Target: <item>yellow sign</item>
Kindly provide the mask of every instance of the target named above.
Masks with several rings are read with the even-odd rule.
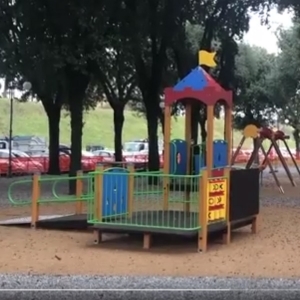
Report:
[[[211,178],[208,180],[207,205],[207,216],[208,222],[212,222],[224,220],[226,219],[227,194],[227,179],[225,178]]]

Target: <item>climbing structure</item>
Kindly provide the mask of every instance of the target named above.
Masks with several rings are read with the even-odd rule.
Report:
[[[242,138],[235,152],[232,157],[231,165],[234,165],[236,160],[243,145],[247,138],[256,139],[257,141],[255,149],[253,149],[252,153],[246,165],[246,170],[252,167],[254,162],[257,161],[259,155],[259,151],[261,151],[264,158],[262,162],[259,167],[261,171],[265,169],[268,166],[273,177],[280,191],[284,193],[283,188],[278,178],[271,162],[270,157],[272,150],[274,150],[285,171],[288,178],[293,186],[297,186],[295,182],[288,166],[285,160],[277,143],[279,140],[283,142],[298,173],[300,176],[300,170],[295,159],[292,154],[290,149],[286,141],[289,137],[285,135],[282,131],[275,131],[275,133],[272,129],[265,127],[259,128],[254,125],[247,125],[244,129]],[[267,139],[270,143],[269,149],[266,151],[262,143]]]
[[[208,176],[212,176],[212,172],[214,168],[214,142],[213,138],[214,128],[214,107],[219,100],[222,100],[225,106],[225,140],[227,144],[226,151],[226,157],[224,167],[228,164],[231,154],[232,110],[232,91],[225,91],[200,65],[215,66],[214,59],[214,53],[210,53],[203,51],[199,51],[199,66],[192,70],[189,74],[173,87],[166,88],[164,91],[165,95],[165,103],[164,107],[165,111],[164,131],[164,173],[167,175],[172,167],[170,164],[171,128],[171,117],[172,105],[179,101],[185,105],[185,141],[187,150],[186,157],[180,157],[186,166],[185,173],[190,175],[191,171],[191,155],[192,151],[190,151],[192,145],[191,136],[191,125],[192,101],[199,101],[205,104],[207,108],[207,138],[205,146],[205,166],[208,172]],[[168,191],[169,178],[165,176],[164,183],[164,188]],[[166,193],[164,200],[167,206],[168,196]]]

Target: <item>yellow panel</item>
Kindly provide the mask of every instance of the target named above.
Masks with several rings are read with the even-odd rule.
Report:
[[[226,220],[226,212],[228,195],[227,186],[227,178],[211,178],[208,180],[207,197],[207,215],[208,223],[213,222]]]

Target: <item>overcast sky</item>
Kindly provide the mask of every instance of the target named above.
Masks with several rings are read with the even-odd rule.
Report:
[[[253,15],[250,22],[250,30],[245,36],[244,41],[252,45],[256,45],[267,49],[268,52],[274,53],[278,52],[277,42],[276,37],[274,33],[279,26],[283,26],[285,28],[289,28],[292,24],[292,14],[286,12],[282,14],[278,14],[276,10],[272,10],[270,14],[270,21],[269,28],[260,24],[260,19],[258,15]]]

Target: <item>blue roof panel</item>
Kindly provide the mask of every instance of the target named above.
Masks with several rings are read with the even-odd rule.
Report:
[[[199,66],[194,69],[184,78],[173,87],[174,91],[182,91],[186,88],[190,88],[194,90],[201,90],[205,89],[208,83],[205,75],[201,67]]]

